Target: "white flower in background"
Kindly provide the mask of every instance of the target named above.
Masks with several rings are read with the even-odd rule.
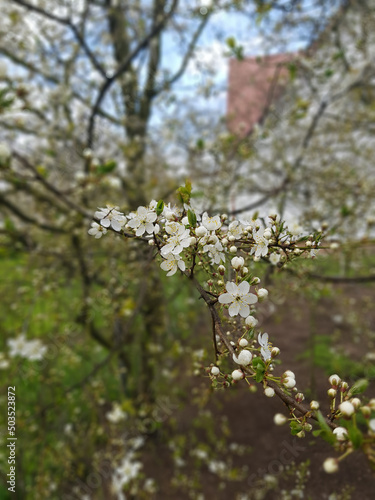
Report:
[[[288,228],[289,232],[292,236],[299,236],[303,231],[303,229],[301,225],[296,221],[292,222],[293,223],[288,224]]]
[[[97,239],[101,238],[101,237],[107,233],[107,229],[95,222],[93,222],[91,223],[91,227],[88,231],[88,235],[89,234],[93,236]]]
[[[222,223],[219,215],[213,216],[215,217],[209,217],[207,213],[208,212],[205,212],[202,217],[202,223],[205,228],[210,231],[215,231],[219,229],[221,227]]]
[[[136,478],[140,471],[143,466],[141,462],[132,460],[132,456],[127,455],[122,462],[114,471],[112,479],[112,484],[113,488],[116,493],[120,493],[122,490],[124,485],[128,484],[131,480]]]
[[[355,413],[355,409],[353,405],[349,401],[345,401],[339,405],[339,409],[345,418],[346,417],[350,417]]]
[[[260,300],[263,299],[267,298],[268,294],[268,290],[264,288],[261,288],[257,291],[257,295]]]
[[[246,366],[250,364],[252,359],[252,355],[250,351],[246,350],[242,350],[237,357],[234,353],[233,356],[233,360],[238,364],[243,365],[241,366]]]
[[[158,225],[152,224],[156,221],[157,217],[156,213],[148,208],[143,206],[139,206],[137,211],[132,213],[128,216],[130,219],[128,223],[129,227],[136,231],[136,236],[142,236],[146,231],[148,234],[157,233],[158,231]]]
[[[245,230],[250,231],[256,230],[256,228],[260,226],[260,221],[256,219],[245,218],[241,218],[243,219],[240,219],[240,223],[243,225]]]
[[[280,254],[274,253],[272,253],[269,259],[270,259],[271,264],[275,265],[276,266],[280,261],[280,256],[281,258]]]
[[[95,213],[95,217],[99,219],[102,227],[109,228],[110,226],[116,231],[120,231],[123,226],[125,225],[126,221],[126,217],[114,207],[107,206],[107,208],[99,208]]]
[[[7,342],[9,349],[10,347],[9,356],[12,357],[19,356],[23,356],[23,353],[28,341],[26,339],[24,334],[20,334],[19,336],[13,339],[8,339]]]
[[[7,369],[9,366],[10,365],[9,360],[6,359],[4,353],[0,352],[0,369]]]
[[[269,340],[268,342],[269,337],[267,333],[261,334],[261,332],[258,336],[258,343],[260,344],[261,348],[261,353],[264,360],[267,361],[271,359],[271,354]]]
[[[242,224],[238,221],[234,221],[232,222],[231,222],[228,228],[228,231],[227,236],[233,236],[236,240],[241,238],[244,229]]]
[[[249,293],[250,287],[249,283],[246,281],[244,281],[238,285],[233,282],[227,282],[226,287],[227,293],[220,295],[218,300],[222,304],[231,304],[229,308],[229,316],[235,316],[239,313],[245,319],[250,313],[250,309],[249,305],[257,302],[259,300],[255,294]]]
[[[8,339],[7,343],[10,349],[9,356],[11,357],[20,356],[30,360],[30,361],[41,360],[47,351],[47,347],[43,345],[39,339],[35,339],[30,341],[27,341],[24,334],[20,334],[19,336],[13,339]]]
[[[323,468],[326,473],[333,473],[337,472],[339,468],[339,464],[337,459],[333,458],[328,458],[324,461],[323,465]]]
[[[190,454],[201,460],[207,460],[208,458],[208,454],[205,450],[198,448],[197,449],[193,449]]]
[[[43,359],[44,356],[47,350],[47,347],[42,344],[40,340],[36,339],[30,341],[28,341],[24,349],[23,353],[23,357],[31,361],[35,361]]]
[[[188,247],[191,243],[191,239],[189,230],[184,228],[186,227],[181,224],[177,223],[167,223],[165,226],[165,231],[172,235],[166,240],[166,244],[162,247],[161,252],[162,256],[166,256],[170,253],[177,255],[181,253],[183,249]]]
[[[208,467],[211,473],[218,474],[218,475],[223,474],[226,470],[226,464],[224,463],[225,462],[212,460],[212,461],[208,463]]]
[[[343,427],[338,427],[333,430],[333,433],[338,441],[344,441],[346,438],[348,434],[347,429]]]
[[[160,267],[165,271],[168,271],[167,276],[171,276],[175,274],[177,272],[177,268],[184,272],[186,267],[184,262],[179,255],[169,254],[165,257],[165,260],[161,263]]]
[[[212,245],[206,245],[203,247],[203,251],[208,253],[208,254],[211,259],[211,264],[220,264],[221,262],[225,262],[225,255],[223,252],[223,248],[221,243],[217,242],[216,244]]]
[[[258,231],[253,231],[253,237],[255,241],[255,245],[251,248],[250,254],[255,254],[255,258],[256,257],[266,256],[268,252],[268,246],[269,242],[264,236],[264,231],[261,227]]]
[[[112,423],[117,423],[126,419],[127,417],[127,413],[123,411],[120,405],[116,403],[115,403],[111,411],[106,413],[106,419]]]
[[[273,418],[275,425],[279,426],[285,424],[288,420],[288,418],[282,414],[280,413],[278,413],[274,415],[274,420]]]

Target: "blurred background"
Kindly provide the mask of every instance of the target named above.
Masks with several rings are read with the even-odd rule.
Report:
[[[214,361],[210,319],[196,292],[176,275],[167,279],[149,248],[136,241],[112,235],[96,240],[87,234],[95,209],[111,204],[126,213],[155,199],[175,203],[175,190],[189,178],[193,186],[192,202],[200,212],[225,213],[230,217],[265,217],[276,210],[299,235],[322,229],[327,233],[326,248],[281,270],[265,260],[250,265],[271,293],[258,312],[259,329],[268,332],[309,397],[325,397],[328,376],[336,372],[348,382],[375,376],[374,282],[375,278],[374,236],[375,64],[375,2],[371,0],[0,0],[0,329],[0,376],[2,391],[0,498],[65,500],[140,499],[250,500],[307,498],[348,499],[373,499],[374,478],[366,461],[354,453],[335,476],[323,476],[322,463],[330,448],[310,438],[296,442],[287,428],[274,427],[273,415],[281,410],[280,404],[239,384],[227,391],[213,391],[206,369]],[[7,491],[6,387],[16,386],[17,463],[16,494]]]

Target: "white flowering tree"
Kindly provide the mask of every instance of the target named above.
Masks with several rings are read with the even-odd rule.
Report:
[[[339,165],[329,169],[327,157],[317,166],[306,153],[312,149],[318,152],[347,142],[346,125],[320,128],[322,112],[316,105],[328,91],[330,105],[339,100],[341,89],[321,84],[319,58],[311,71],[312,97],[308,113],[299,116],[303,103],[291,97],[299,117],[271,130],[271,139],[256,146],[256,159],[249,163],[248,147],[258,136],[239,141],[227,135],[213,138],[211,158],[201,140],[191,149],[191,126],[173,116],[163,122],[163,110],[178,97],[173,92],[195,54],[200,37],[214,14],[245,10],[259,22],[277,13],[289,29],[303,18],[302,2],[209,2],[97,0],[88,1],[0,0],[2,14],[0,52],[0,83],[1,250],[7,277],[3,285],[2,320],[4,343],[0,366],[4,374],[26,387],[17,418],[30,443],[22,464],[27,471],[20,487],[22,498],[124,498],[153,498],[157,487],[143,470],[140,450],[149,434],[155,435],[170,412],[160,408],[159,394],[178,394],[189,348],[181,339],[204,343],[206,338],[191,335],[204,302],[212,323],[210,360],[202,371],[216,390],[246,384],[252,393],[258,385],[267,397],[279,398],[281,405],[275,424],[289,423],[292,434],[302,438],[312,432],[327,439],[336,451],[323,467],[333,473],[342,459],[358,449],[374,463],[374,398],[357,396],[367,383],[349,384],[335,374],[330,377],[328,400],[308,402],[294,372],[279,365],[282,357],[273,334],[257,328],[260,302],[266,303],[271,284],[260,283],[253,263],[264,264],[265,279],[274,272],[295,274],[320,251],[331,247],[337,216],[327,216],[334,199],[323,180],[342,173]],[[251,213],[262,204],[257,200],[227,210],[229,198],[246,193],[286,209],[291,206],[300,208],[300,186],[312,188],[311,202],[296,224],[287,223],[274,212],[269,218]],[[365,62],[369,57],[364,50],[353,81],[346,67],[341,95],[351,94],[352,87],[371,91]],[[351,178],[370,181],[370,130],[365,133],[364,147],[350,151],[348,163],[359,153],[365,168]],[[228,467],[216,458],[210,458],[204,446],[194,449],[194,458],[208,464],[211,473],[230,481]],[[198,191],[205,190],[197,210],[189,182],[178,190],[179,205],[173,197],[182,168],[194,176]],[[335,2],[316,0],[324,15],[308,16],[318,28],[331,14]],[[356,113],[368,117],[365,103],[357,108],[355,99],[350,108],[340,108],[345,124]],[[304,232],[300,223],[323,213],[329,222]],[[352,213],[352,220],[369,207],[370,183]],[[101,477],[101,487],[78,483],[94,472]],[[175,299],[183,289],[186,310],[175,313]],[[336,196],[341,206],[349,196],[347,179]],[[237,57],[241,57],[241,48],[230,40],[226,47]],[[178,40],[172,58],[162,47]],[[152,114],[156,109],[162,125],[152,126]],[[43,455],[45,467],[35,465],[34,454]],[[182,146],[171,160],[171,151],[181,137]],[[277,183],[281,161],[287,177]],[[202,80],[203,95],[213,89]],[[184,464],[174,448],[176,465]],[[310,187],[311,170],[319,171]],[[192,284],[201,299],[195,304]],[[54,439],[57,448],[44,444]],[[316,198],[322,199],[322,206],[315,207]],[[214,417],[207,427],[218,423]],[[191,156],[180,153],[185,148]]]

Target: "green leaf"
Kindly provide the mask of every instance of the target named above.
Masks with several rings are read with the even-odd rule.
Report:
[[[104,175],[109,173],[113,171],[116,167],[117,166],[117,162],[113,160],[109,160],[109,161],[103,164],[98,166],[96,169],[96,174],[99,175]]]
[[[325,419],[320,411],[319,410],[316,414],[317,416],[318,422],[321,432],[321,437],[331,444],[333,444],[337,441]]]
[[[293,421],[290,422],[291,434],[293,435],[297,435],[302,429],[303,431],[303,427],[299,422]]]
[[[350,422],[348,428],[348,435],[350,440],[353,444],[354,448],[356,449],[360,448],[361,445],[363,441],[363,437],[362,433],[353,422]]]
[[[255,369],[258,369],[258,366],[261,366],[265,371],[265,364],[263,360],[259,357],[255,357],[257,358],[253,358],[252,363],[252,364]]]
[[[189,208],[188,213],[188,218],[189,224],[191,227],[195,227],[197,222],[197,219],[195,213],[191,210]]]
[[[355,382],[353,386],[351,388],[349,392],[350,396],[351,395],[362,393],[366,391],[369,385],[369,381],[367,379],[363,378]]]
[[[155,210],[158,217],[163,211],[164,207],[164,202],[163,200],[159,200],[156,207],[156,210]]]
[[[294,81],[296,77],[297,73],[297,65],[294,63],[290,63],[288,66],[289,73],[291,81]]]
[[[226,42],[227,46],[231,49],[235,49],[236,45],[236,39],[233,37],[228,37],[226,40]]]
[[[256,379],[255,377],[256,382],[260,383],[261,382],[263,381],[264,377],[264,371],[257,371],[256,374]]]

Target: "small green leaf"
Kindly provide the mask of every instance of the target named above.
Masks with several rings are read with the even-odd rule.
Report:
[[[262,371],[257,371],[256,376],[256,382],[260,383],[261,382],[263,381],[264,377],[264,372]]]
[[[112,160],[109,160],[109,161],[103,164],[98,166],[96,169],[96,174],[99,175],[103,175],[107,174],[111,172],[115,169],[117,165],[116,161]]]
[[[303,431],[303,427],[299,422],[293,421],[290,422],[291,434],[293,435],[297,435],[302,429]]]
[[[265,371],[265,364],[263,360],[259,357],[257,357],[252,360],[252,364],[254,368],[258,369],[258,366],[262,366]]]
[[[349,391],[349,394],[352,395],[362,393],[366,391],[369,385],[369,381],[366,379],[361,379],[357,381],[356,381]]]
[[[163,200],[159,200],[156,207],[155,211],[158,217],[163,211],[164,207],[164,202]]]
[[[348,428],[348,436],[354,447],[356,449],[360,448],[361,445],[363,441],[363,436],[361,432],[356,426],[354,423],[350,422]]]
[[[191,210],[189,208],[188,213],[188,218],[189,224],[191,227],[195,227],[197,222],[197,219],[195,213]]]

